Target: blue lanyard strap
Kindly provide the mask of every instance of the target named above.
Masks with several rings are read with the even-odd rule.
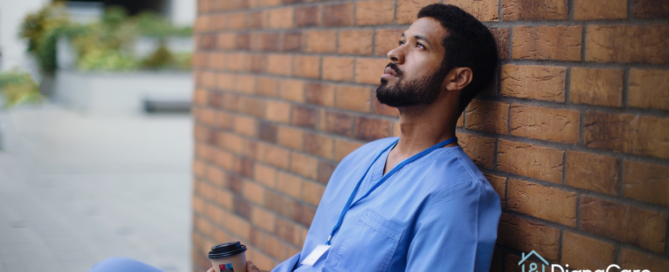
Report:
[[[439,148],[452,143],[457,142],[457,137],[453,137],[437,144],[405,160],[396,166],[379,180],[369,191],[355,202],[353,200],[357,193],[365,177],[378,158],[387,150],[395,145],[399,140],[395,140],[392,144],[385,148],[376,156],[359,181],[353,191],[346,203],[340,215],[337,223],[332,230],[325,245],[329,245],[332,238],[341,225],[345,215],[350,208],[364,199],[372,193],[376,189],[379,187],[394,174],[407,164],[408,164],[422,157]]]

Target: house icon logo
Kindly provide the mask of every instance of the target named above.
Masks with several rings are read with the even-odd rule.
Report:
[[[518,265],[522,267],[522,272],[526,272],[525,266],[524,262],[532,255],[536,255],[543,263],[542,265],[541,263],[541,272],[545,272],[546,265],[550,265],[549,264],[544,258],[539,255],[536,251],[532,250],[531,252],[526,255],[524,254],[526,253],[522,253],[522,258]],[[529,270],[526,271],[528,272],[539,272],[537,263],[531,263],[529,266]]]

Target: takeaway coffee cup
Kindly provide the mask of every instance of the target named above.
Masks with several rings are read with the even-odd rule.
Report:
[[[208,255],[216,272],[246,272],[246,262],[245,251],[248,249],[238,241],[234,242],[220,244],[212,247]]]

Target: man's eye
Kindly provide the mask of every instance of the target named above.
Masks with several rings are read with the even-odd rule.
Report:
[[[419,44],[418,42],[416,46],[422,49],[425,49],[425,46],[420,43]]]
[[[398,43],[400,46],[406,43],[403,41],[399,41],[399,43]]]

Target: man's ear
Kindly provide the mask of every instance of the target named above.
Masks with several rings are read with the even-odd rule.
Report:
[[[446,83],[446,91],[460,91],[466,87],[467,85],[471,83],[473,76],[472,70],[468,67],[458,67],[451,70],[446,77],[447,82]]]

